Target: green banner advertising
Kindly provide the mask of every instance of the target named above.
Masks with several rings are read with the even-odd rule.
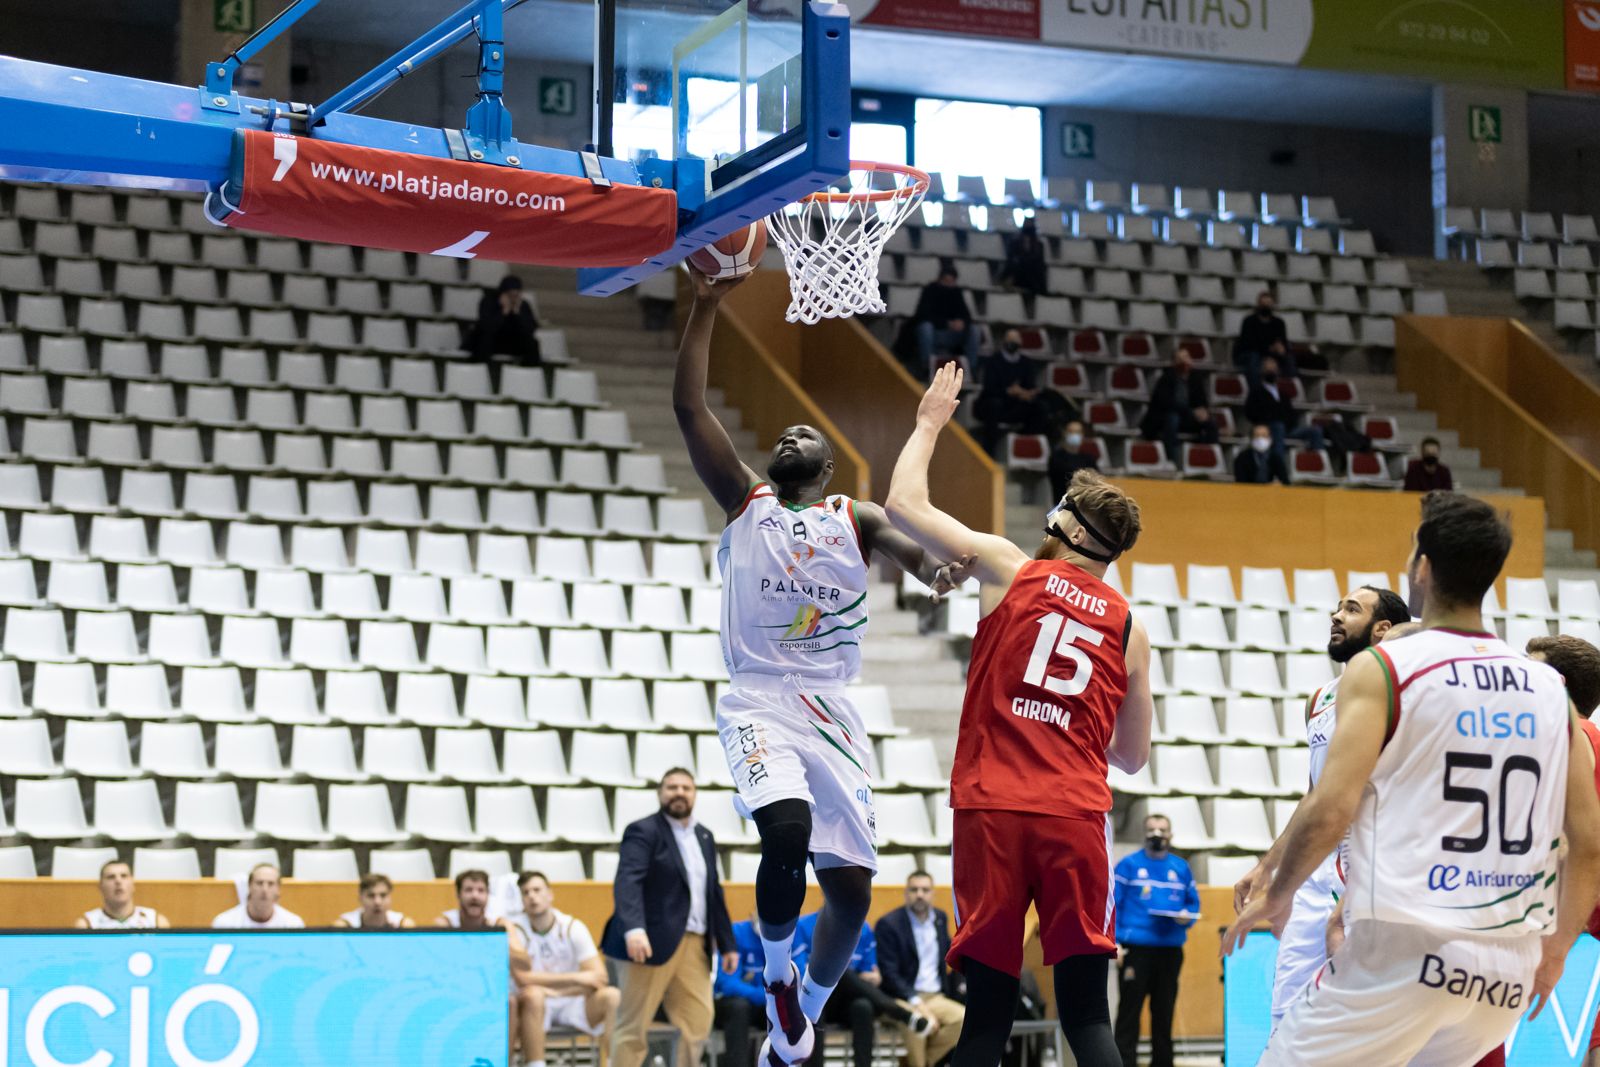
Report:
[[[1304,66],[1411,76],[1447,81],[1508,84],[1531,88],[1563,88],[1564,5],[1549,0],[1316,0],[1312,35],[1300,62]]]

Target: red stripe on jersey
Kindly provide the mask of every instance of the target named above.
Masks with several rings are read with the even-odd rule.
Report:
[[[1124,643],[1130,610],[1122,596],[1094,575],[1064,560],[1035,560],[1023,565],[996,609],[980,620],[974,640],[952,777],[952,808],[1005,810],[1074,817],[1101,816],[1112,808],[1105,756],[1128,685]]]

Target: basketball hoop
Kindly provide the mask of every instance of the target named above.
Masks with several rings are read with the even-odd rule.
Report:
[[[785,315],[786,321],[813,324],[824,318],[844,318],[860,313],[880,313],[887,311],[879,290],[879,265],[885,243],[921,201],[929,186],[929,175],[915,168],[895,164],[851,161],[847,188],[819,190],[769,217],[769,233],[783,251],[793,297]]]

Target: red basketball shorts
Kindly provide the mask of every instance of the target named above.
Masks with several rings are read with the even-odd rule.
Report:
[[[1012,975],[1021,976],[1026,915],[1031,903],[1038,911],[1044,963],[1049,967],[1072,955],[1115,955],[1109,819],[1104,817],[1075,818],[999,810],[963,809],[954,812],[952,863],[958,928],[946,959],[957,970],[967,957]]]

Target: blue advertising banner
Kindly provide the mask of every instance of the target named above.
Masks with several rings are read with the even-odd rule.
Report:
[[[218,931],[210,933],[5,933],[0,942],[0,1067],[124,1067],[355,1067],[381,1064],[438,1067],[506,1067],[509,966],[504,934],[419,931],[372,933]]]
[[[1524,1017],[1507,1040],[1507,1067],[1561,1067],[1583,1065],[1600,1002],[1600,942],[1584,933],[1570,952],[1563,975],[1546,1009],[1531,1023]],[[1270,1009],[1277,941],[1269,932],[1251,932],[1242,948],[1224,961],[1224,1019],[1226,1064],[1255,1065],[1265,1049],[1271,1028]]]

